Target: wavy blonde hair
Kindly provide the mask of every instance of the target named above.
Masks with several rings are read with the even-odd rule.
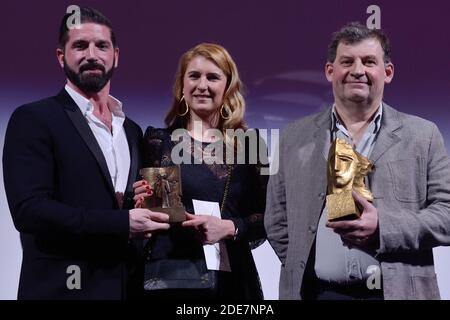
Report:
[[[175,128],[186,128],[188,124],[190,117],[189,113],[182,117],[178,116],[186,110],[186,106],[184,102],[180,101],[183,95],[183,82],[188,64],[197,56],[201,56],[211,61],[220,68],[227,78],[227,82],[222,102],[228,119],[224,119],[219,114],[219,122],[217,126],[227,140],[226,129],[248,129],[243,119],[245,111],[245,102],[242,93],[242,83],[240,79],[236,65],[231,56],[225,48],[217,44],[209,43],[201,43],[183,54],[180,59],[173,89],[173,101],[170,109],[165,118],[165,123],[168,127]]]

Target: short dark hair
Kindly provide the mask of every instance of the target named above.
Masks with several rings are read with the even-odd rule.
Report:
[[[332,39],[328,47],[328,54],[327,61],[331,63],[335,61],[336,57],[337,48],[340,43],[349,44],[355,44],[367,39],[372,38],[376,38],[380,43],[384,53],[384,62],[387,63],[391,62],[391,49],[389,40],[385,33],[380,29],[370,29],[363,25],[358,22],[351,22],[332,35]]]
[[[95,9],[90,7],[80,7],[80,23],[87,23],[89,22],[99,24],[108,27],[110,31],[111,41],[114,47],[116,47],[116,40],[112,25],[108,18],[107,19],[102,13]],[[74,13],[68,13],[64,15],[64,16],[61,22],[59,32],[59,47],[63,50],[69,38],[68,35],[69,29],[67,25],[67,21]]]

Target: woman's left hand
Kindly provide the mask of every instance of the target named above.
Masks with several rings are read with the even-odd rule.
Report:
[[[186,221],[182,222],[182,227],[190,227],[194,228],[201,233],[203,242],[205,244],[213,244],[218,242],[224,239],[230,239],[234,237],[235,227],[233,221],[229,220],[224,220],[213,216],[201,215],[196,215],[190,214],[186,212]]]

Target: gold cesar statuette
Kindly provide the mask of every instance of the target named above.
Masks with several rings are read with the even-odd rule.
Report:
[[[369,189],[365,186],[364,179],[367,174],[373,170],[373,163],[368,159],[353,149],[351,145],[343,139],[337,138],[332,144],[329,151],[327,176],[328,184],[326,202],[327,213],[329,221],[338,220],[345,220],[358,218],[361,214],[361,210],[354,200],[352,194],[352,190],[357,192],[366,199],[371,202],[373,201],[373,196]]]

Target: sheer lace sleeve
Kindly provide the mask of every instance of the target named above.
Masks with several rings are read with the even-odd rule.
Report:
[[[142,149],[143,167],[158,167],[161,165],[162,151],[163,145],[164,133],[162,129],[157,129],[153,127],[149,126],[146,130],[143,141]]]
[[[248,198],[249,208],[248,214],[239,218],[232,218],[238,231],[236,236],[236,240],[248,241],[253,249],[262,244],[265,240],[266,235],[264,227],[264,215],[266,200],[266,191],[268,180],[268,175],[262,175],[260,171],[264,168],[268,168],[269,164],[268,165],[267,147],[265,142],[259,135],[258,130],[255,130],[257,135],[257,150],[252,150],[252,148],[246,148],[246,152],[257,152],[257,164],[249,164],[251,172],[251,191]]]

